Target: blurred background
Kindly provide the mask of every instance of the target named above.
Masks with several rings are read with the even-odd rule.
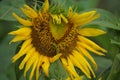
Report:
[[[102,76],[103,78],[103,80],[120,80],[117,76],[120,76],[120,68],[117,66],[120,66],[120,54],[119,56],[120,48],[120,28],[120,24],[119,20],[120,14],[120,0],[60,0],[60,2],[62,2],[66,1],[66,6],[72,5],[72,6],[77,8],[78,11],[82,11],[97,8],[104,9],[106,15],[104,16],[106,21],[110,21],[108,22],[112,24],[110,25],[111,24],[106,25],[108,24],[99,25],[99,27],[105,30],[106,30],[107,34],[105,34],[105,35],[93,38],[93,40],[100,44],[103,47],[108,50],[108,52],[105,57],[103,57],[95,56],[95,59],[99,67],[99,68],[96,72],[98,78],[96,80]],[[11,59],[12,57],[15,53],[16,48],[19,43],[15,43],[9,44],[10,40],[14,37],[7,34],[9,33],[9,32],[16,29],[19,24],[12,16],[12,12],[16,12],[17,14],[22,15],[20,8],[21,7],[26,3],[27,4],[32,5],[36,0],[12,0],[13,1],[7,0],[0,0],[0,80],[16,80],[15,75],[16,74],[13,66],[11,63]],[[108,14],[112,15],[112,16],[108,16],[108,18],[106,17],[107,15]],[[113,16],[116,18],[115,20],[114,21]],[[37,0],[38,1],[44,1],[42,0]],[[102,15],[104,15],[104,10],[103,13]],[[116,23],[115,21],[117,19]],[[112,27],[110,26],[113,25]],[[22,80],[22,78],[20,79]],[[85,80],[87,80],[86,78]],[[113,73],[114,72],[116,73]]]

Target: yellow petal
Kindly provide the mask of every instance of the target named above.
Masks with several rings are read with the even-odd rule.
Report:
[[[30,35],[31,31],[32,31],[31,28],[23,27],[25,28],[21,28],[15,31],[10,32],[9,34],[13,35],[17,35],[26,36]]]
[[[75,23],[77,23],[79,19],[78,15],[79,17],[79,14],[77,13],[73,13],[72,18],[71,16],[71,20]]]
[[[15,39],[14,37],[13,39],[10,43],[19,41],[28,39],[32,36],[30,35],[31,33],[31,29],[29,28],[24,28],[26,27],[22,28],[21,28],[15,31],[10,32],[9,34],[14,35],[16,35]]]
[[[49,1],[47,0],[45,0],[43,7],[43,12],[44,12],[48,11],[49,7]]]
[[[34,65],[37,60],[36,57],[37,59],[38,54],[35,52],[33,53],[34,55],[30,57],[28,61],[27,60],[24,72],[24,76],[26,76],[26,72],[29,70],[32,65]]]
[[[32,48],[31,41],[33,40],[29,39],[27,40],[23,43],[21,48],[19,52],[12,58],[12,62],[14,62],[19,59],[19,58],[25,54],[26,54],[26,52]]]
[[[25,15],[29,17],[30,18],[36,18],[37,17],[37,13],[30,7],[28,5],[24,5],[25,8],[21,8],[21,9]]]
[[[28,20],[25,20],[18,16],[14,13],[12,14],[19,22],[20,23],[25,26],[32,26],[32,22]]]
[[[69,57],[73,64],[77,67],[86,75],[88,75],[86,76],[90,78],[90,73],[88,68],[86,64],[85,67],[82,63],[82,65],[80,64],[78,59],[75,57],[71,55],[69,55]],[[75,54],[74,52],[73,54]]]
[[[87,66],[90,71],[93,75],[93,77],[96,77],[90,65],[86,59],[77,51],[74,50],[74,54],[73,54],[79,61],[81,63],[85,66],[83,67]],[[90,74],[85,76],[89,77],[87,78],[91,78],[90,75]]]
[[[80,14],[78,18],[80,19],[81,18],[82,19],[90,17],[93,17],[96,13],[96,11],[87,11],[89,12],[85,12],[81,14]]]
[[[90,12],[86,12],[84,13],[79,15],[75,22],[76,22],[77,25],[80,26],[84,25],[100,17],[100,14],[96,14],[96,11],[88,11]]]
[[[43,55],[40,55],[40,52],[38,56],[39,59],[36,70],[36,80],[40,79],[39,78],[41,65],[42,65]]]
[[[97,50],[103,51],[104,52],[108,52],[106,50],[102,48],[98,45],[92,41],[82,36],[78,36],[79,40],[82,42],[83,42],[88,45],[92,47]]]
[[[81,26],[87,24],[100,17],[100,14],[96,14],[95,16],[87,18],[88,19],[84,19],[80,21],[78,21],[78,26]]]
[[[29,58],[30,58],[33,53],[34,51],[35,53],[35,48],[33,48],[27,52],[25,57],[22,61],[19,67],[21,71],[21,69],[23,69],[25,64]]]
[[[69,58],[67,56],[68,64],[68,69],[70,72],[70,74],[71,72],[73,76],[78,78],[79,76],[74,67],[74,66]]]
[[[21,8],[22,12],[28,17],[31,18],[35,18],[30,14],[32,13],[24,8]]]
[[[97,55],[104,56],[104,54],[100,52],[97,51],[86,44],[84,43],[79,42],[78,45],[83,47],[97,54]]]
[[[79,51],[80,52],[91,61],[94,65],[95,69],[97,69],[97,65],[95,61],[92,56],[88,53],[88,51],[81,47],[77,47],[77,48]]]
[[[63,65],[68,72],[71,77],[79,77],[79,76],[75,70],[74,66],[68,57],[67,59],[61,57],[61,62],[62,60]]]
[[[38,65],[37,63],[36,74],[36,80],[39,80],[40,72],[40,67],[41,69],[40,65],[41,67],[40,61],[40,59]]]
[[[27,51],[28,51],[33,47],[31,45],[29,46],[23,50],[18,52],[12,59],[12,61],[13,63],[21,57],[27,53]]]
[[[84,28],[79,30],[79,34],[85,36],[97,36],[107,33],[104,31],[99,29],[93,28]]]
[[[9,45],[10,44],[13,42],[15,42],[25,40],[30,39],[31,36],[16,36],[10,41]]]
[[[48,59],[49,58],[45,56],[43,59],[42,69],[44,70],[46,76],[48,77],[49,75],[49,69],[50,63]]]
[[[59,59],[59,57],[63,54],[59,53],[58,54],[51,58],[50,56],[49,61],[52,63]]]
[[[90,12],[85,12],[81,14],[75,13],[73,15],[71,18],[71,19],[74,23],[75,25],[76,23],[77,27],[84,25],[94,20],[100,16],[100,14],[96,14],[96,11],[88,11]]]
[[[35,62],[33,64],[32,70],[29,77],[29,80],[32,80],[32,78],[34,74],[34,72],[37,66],[38,60],[39,62],[38,55],[37,53],[35,57]]]

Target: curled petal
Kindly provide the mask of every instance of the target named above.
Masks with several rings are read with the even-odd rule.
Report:
[[[82,36],[78,36],[79,40],[84,43],[88,45],[97,50],[99,50],[103,52],[107,52],[107,51],[92,41]]]
[[[80,53],[81,51],[81,54],[88,58],[94,65],[94,66],[97,71],[97,65],[94,59],[88,52],[88,51],[81,47],[77,47],[77,49]]]
[[[103,53],[96,50],[88,45],[84,43],[78,42],[78,45],[84,47],[86,49],[87,49],[92,52],[96,53],[97,55],[104,56],[106,54],[103,54]]]
[[[30,7],[28,5],[24,5],[25,8],[21,8],[22,12],[27,16],[30,18],[36,18],[38,16],[36,12]]]
[[[43,59],[42,69],[44,70],[46,76],[49,76],[49,69],[50,63],[47,57],[45,56]]]
[[[13,63],[17,60],[22,56],[25,54],[26,54],[27,51],[32,48],[31,41],[31,39],[26,40],[24,43],[23,43],[21,48],[19,52],[12,58],[12,61]]]
[[[12,14],[19,22],[20,23],[25,26],[32,26],[32,22],[28,20],[25,20],[18,16],[14,13]]]
[[[52,63],[59,59],[59,57],[63,54],[60,53],[54,56],[55,57],[50,58],[50,62]]]

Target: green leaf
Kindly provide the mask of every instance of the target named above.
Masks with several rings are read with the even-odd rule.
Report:
[[[7,0],[2,0],[0,3],[0,19],[5,20],[15,20],[12,16],[13,11],[14,12],[20,15],[23,13],[20,11],[20,7],[24,6],[22,5],[25,4],[24,0],[11,0],[13,1]]]
[[[15,63],[15,68],[14,66],[16,77],[17,80],[21,80],[20,79],[23,74],[24,69],[20,70],[19,67],[20,64],[24,57],[24,56],[21,58],[16,62]]]
[[[15,77],[16,74],[15,73],[14,64],[10,64],[7,69],[7,76],[9,80],[16,80],[16,75]]]
[[[14,65],[10,63],[12,63],[12,61],[11,61],[13,54],[14,56],[15,49],[18,44],[16,43],[10,45],[9,43],[12,37],[10,36],[4,36],[3,40],[0,42],[0,80],[16,80],[16,78],[14,72]]]
[[[15,25],[17,25],[17,22],[16,21],[12,21],[0,20],[0,40],[1,42],[2,38],[4,38],[8,33],[9,32],[14,29],[15,29]]]
[[[119,48],[120,48],[115,45],[115,44],[111,44],[111,40],[114,37],[114,35],[113,36],[111,34],[114,34],[112,32],[107,32],[107,34],[101,35],[96,37],[90,38],[100,46],[103,48],[107,50],[107,53],[105,53],[105,55],[107,58],[110,58],[112,60],[114,59],[115,56],[116,56],[116,54],[118,54],[120,50]],[[110,34],[111,33],[111,34]]]
[[[64,1],[66,0],[61,0],[61,2],[65,2],[63,1],[67,2],[65,3],[67,7],[72,6],[76,8],[77,8],[78,11],[87,9],[94,8],[96,7],[99,1],[100,0],[68,0]]]
[[[120,80],[120,54],[117,54],[114,60],[112,68],[108,77],[107,80]]]
[[[110,43],[115,44],[120,46],[120,42],[113,40],[110,41],[112,42]]]
[[[106,79],[107,75],[108,74],[112,64],[112,60],[109,59],[105,57],[95,56],[94,58],[98,66],[98,71],[97,69],[96,74],[97,78],[96,79],[98,80],[99,78],[104,76]]]
[[[39,80],[52,80],[49,78],[45,76],[47,75],[45,75],[43,70],[41,68],[40,74],[41,72],[40,78],[39,76]]]
[[[60,60],[57,60],[57,61],[51,64],[50,69],[50,79],[57,80],[66,80],[68,78],[68,74],[63,66],[63,65]]]
[[[102,26],[108,28],[117,29],[115,30],[120,30],[120,21],[118,17],[107,11],[102,9],[95,9],[99,14],[100,12],[101,17],[96,20],[91,22],[92,23],[86,24],[89,25],[97,25]]]

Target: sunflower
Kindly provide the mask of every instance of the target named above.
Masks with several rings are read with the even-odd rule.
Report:
[[[50,64],[54,62],[59,59],[68,73],[70,78],[68,79],[74,80],[72,79],[80,80],[82,79],[78,73],[76,72],[75,67],[79,68],[88,78],[91,78],[91,74],[95,78],[95,74],[91,66],[88,62],[86,58],[87,58],[93,63],[95,68],[97,69],[97,65],[95,61],[88,51],[90,51],[98,55],[103,56],[104,56],[103,52],[106,52],[106,50],[102,48],[95,43],[86,37],[91,37],[101,35],[106,33],[102,30],[94,28],[85,28],[80,27],[94,20],[100,16],[100,15],[95,12],[97,11],[90,11],[79,14],[79,13],[73,11],[72,7],[69,7],[69,8],[66,15],[61,12],[62,13],[52,13],[49,9],[49,2],[50,1],[46,0],[45,1],[41,10],[36,11],[27,5],[26,6],[25,4],[23,8],[21,8],[22,12],[26,15],[26,19],[20,18],[17,14],[13,13],[13,15],[18,21],[18,22],[23,25],[17,30],[13,31],[8,34],[12,35],[16,35],[15,36],[11,41],[12,42],[23,41],[23,42],[20,49],[17,54],[16,53],[14,57],[13,55],[12,61],[13,63],[15,62],[23,56],[24,56],[24,58],[21,62],[19,66],[20,71],[24,68],[24,76],[26,76],[26,74],[30,68],[31,66],[32,68],[31,72],[28,80],[32,80],[33,75],[35,74],[36,78],[36,80],[38,80],[40,75],[40,68],[42,68],[46,76],[49,77],[49,70]]]

